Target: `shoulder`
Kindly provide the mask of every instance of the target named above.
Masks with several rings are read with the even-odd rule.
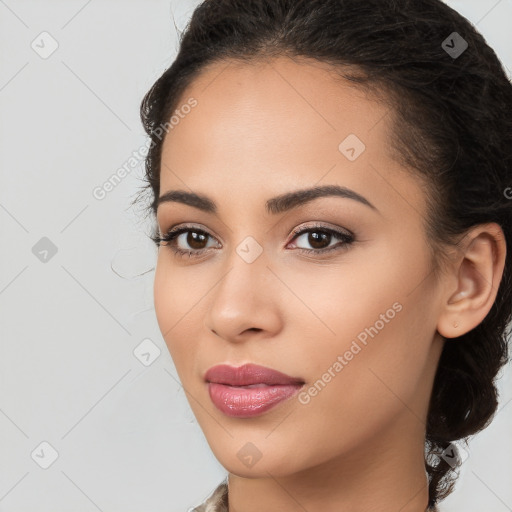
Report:
[[[198,506],[190,510],[189,512],[228,512],[228,485],[226,480],[221,483],[218,486],[204,502]]]

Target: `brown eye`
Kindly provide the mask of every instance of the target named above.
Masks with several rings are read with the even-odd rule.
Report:
[[[293,239],[298,250],[307,253],[316,253],[320,254],[336,250],[342,250],[348,248],[351,244],[355,242],[355,237],[352,233],[336,230],[322,226],[314,226],[309,228],[295,231]],[[305,248],[298,246],[299,240],[301,244],[308,244],[311,248]],[[337,244],[331,245],[332,240],[339,240]]]
[[[331,239],[333,235],[326,232],[314,231],[310,231],[308,237],[308,242],[313,248],[320,249],[326,248],[328,246]],[[327,240],[327,246],[325,244]]]
[[[172,250],[176,255],[192,257],[200,255],[211,247],[207,245],[210,238],[213,242],[215,239],[205,231],[191,227],[182,227],[182,228],[171,230],[163,237],[158,237],[154,240],[159,246],[164,245]]]
[[[191,248],[199,250],[205,248],[204,244],[206,244],[209,235],[199,231],[194,231],[190,230],[183,234],[188,233],[186,237],[186,242]]]

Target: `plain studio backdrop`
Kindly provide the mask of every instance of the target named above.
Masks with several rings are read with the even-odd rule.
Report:
[[[0,0],[0,152],[1,172],[0,205],[1,246],[0,257],[0,512],[126,512],[130,511],[183,512],[205,499],[227,473],[214,458],[188,405],[157,323],[151,300],[156,249],[146,235],[149,226],[140,209],[129,207],[143,184],[141,150],[147,141],[139,120],[139,106],[144,93],[173,60],[177,50],[177,30],[183,29],[197,1],[99,0],[48,1]],[[473,439],[454,492],[442,505],[443,512],[503,512],[512,511],[512,370],[509,365],[500,377],[500,406],[492,425]],[[447,3],[465,16],[480,30],[506,66],[512,70],[512,0],[452,0]],[[115,186],[108,185],[112,176],[122,177]]]

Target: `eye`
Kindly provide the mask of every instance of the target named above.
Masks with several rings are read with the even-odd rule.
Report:
[[[301,241],[302,244],[309,244],[312,248],[297,247],[298,250],[304,253],[309,253],[324,254],[333,251],[347,249],[351,244],[355,242],[355,237],[351,232],[338,230],[318,224],[302,229],[298,228],[293,231],[293,240]],[[214,237],[204,230],[191,226],[180,226],[182,227],[170,229],[163,237],[156,236],[151,239],[159,246],[164,245],[172,250],[176,256],[185,257],[199,257],[213,246],[208,244],[210,238],[214,242]],[[338,243],[333,244],[337,239]]]
[[[200,255],[212,246],[204,245],[208,243],[208,238],[213,238],[210,234],[203,230],[189,226],[182,226],[182,227],[170,230],[162,237],[152,237],[153,241],[159,246],[163,245],[167,246],[178,256],[183,256],[194,257]],[[187,249],[187,244],[191,248]]]
[[[302,243],[309,244],[313,249],[297,247],[301,252],[310,253],[319,253],[323,254],[335,250],[343,250],[347,248],[356,240],[352,233],[339,230],[320,225],[315,225],[304,229],[298,229],[293,232],[294,238],[292,239],[298,241],[302,239]],[[331,245],[336,239],[340,241],[337,244]]]

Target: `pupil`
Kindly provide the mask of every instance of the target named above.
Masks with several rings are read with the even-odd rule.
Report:
[[[195,249],[199,249],[203,248],[201,245],[201,240],[203,243],[206,239],[206,237],[204,234],[191,231],[188,235],[187,238],[187,242],[191,247]],[[194,244],[198,244],[199,243],[199,247]]]
[[[327,233],[317,232],[310,232],[309,239],[308,241],[312,247],[316,248],[320,248],[320,249],[325,247],[325,244],[322,248],[322,242],[325,242],[331,235]],[[329,245],[329,243],[326,244]]]

